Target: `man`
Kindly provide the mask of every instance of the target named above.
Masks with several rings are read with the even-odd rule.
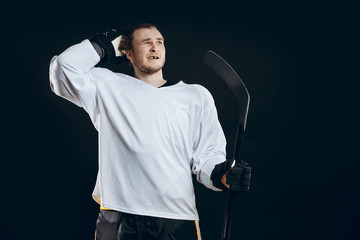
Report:
[[[251,168],[242,162],[230,170],[232,161],[226,161],[226,140],[218,119],[216,110],[212,96],[203,86],[165,80],[162,71],[165,61],[165,52],[164,38],[156,26],[149,24],[140,24],[124,36],[114,31],[95,36],[71,47],[58,56],[53,57],[50,64],[50,81],[52,90],[58,95],[85,109],[99,133],[99,171],[93,197],[101,206],[96,228],[96,240],[161,239],[173,239],[180,240],[201,239],[191,174],[196,174],[198,181],[207,187],[216,191],[225,190],[230,187],[239,191],[248,191]],[[134,77],[114,72],[100,66],[118,63],[129,60],[134,70]],[[237,180],[229,186],[225,179],[230,177]]]

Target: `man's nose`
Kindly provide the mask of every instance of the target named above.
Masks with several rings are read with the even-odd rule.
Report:
[[[154,43],[152,43],[151,50],[150,48],[151,52],[154,52],[158,51],[158,46]]]

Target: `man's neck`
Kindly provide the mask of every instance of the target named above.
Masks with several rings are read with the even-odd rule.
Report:
[[[166,83],[166,80],[163,79],[163,75],[161,70],[157,72],[152,74],[147,74],[136,72],[135,73],[135,78],[137,78],[146,83],[150,85],[155,87],[159,87]]]

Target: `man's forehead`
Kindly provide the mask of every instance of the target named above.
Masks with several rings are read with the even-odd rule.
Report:
[[[134,38],[132,39],[136,40],[141,41],[145,39],[163,39],[163,37],[161,33],[155,28],[140,28],[142,29],[137,29],[133,34]]]

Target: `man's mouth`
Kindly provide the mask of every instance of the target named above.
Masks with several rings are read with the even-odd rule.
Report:
[[[149,57],[147,58],[149,59],[159,59],[159,56],[151,56]]]

